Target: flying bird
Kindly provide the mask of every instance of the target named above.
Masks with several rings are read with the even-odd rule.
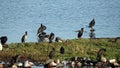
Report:
[[[25,42],[27,38],[27,30],[23,36],[22,36],[21,41],[22,43],[26,43]]]

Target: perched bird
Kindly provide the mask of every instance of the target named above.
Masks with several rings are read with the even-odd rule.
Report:
[[[41,34],[38,34],[38,42],[43,42],[45,37],[46,37],[46,32],[42,32]]]
[[[116,43],[120,38],[120,37],[116,37],[115,40]]]
[[[49,58],[52,59],[54,56],[55,52],[55,48],[52,48],[52,49],[49,54]]]
[[[119,67],[120,65],[117,61],[116,59],[110,59],[109,61],[110,65],[112,68]]]
[[[75,32],[79,32],[78,33],[77,37],[80,38],[81,38],[82,34],[83,36],[84,28],[80,28],[82,29]]]
[[[58,63],[56,63],[53,61],[49,63],[48,68],[56,68],[57,64]]]
[[[25,42],[27,38],[27,30],[23,36],[22,36],[21,41],[22,43],[26,43]]]
[[[1,44],[4,45],[6,44],[4,43],[6,43],[8,39],[7,36],[2,36],[1,38],[0,36]]]
[[[72,57],[71,60],[71,67],[74,68],[81,68],[82,64],[82,63],[77,60],[77,57]]]
[[[91,28],[95,25],[95,20],[93,18],[91,22],[90,22],[88,27]]]
[[[62,39],[60,37],[56,37],[55,40],[57,42],[62,42]]]
[[[64,54],[65,50],[64,47],[61,47],[60,49],[60,53],[63,54]]]
[[[45,27],[42,23],[38,30],[37,34],[41,34],[45,29],[46,31],[46,25]]]
[[[1,43],[0,44],[0,51],[2,51],[3,47]]]
[[[33,65],[34,67],[34,63],[27,60],[24,62],[24,67],[27,68],[32,68]]]
[[[92,40],[92,38],[96,38],[95,35],[95,34],[92,30],[89,34],[89,36]]]
[[[97,60],[100,61],[101,61],[102,56],[106,51],[106,49],[104,48],[102,48],[98,51],[97,56]]]
[[[50,33],[49,39],[49,43],[52,43],[52,39],[53,40],[55,35],[53,34],[55,33]]]

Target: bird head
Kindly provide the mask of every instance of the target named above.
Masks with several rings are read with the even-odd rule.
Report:
[[[26,30],[25,35],[27,35],[27,31]]]

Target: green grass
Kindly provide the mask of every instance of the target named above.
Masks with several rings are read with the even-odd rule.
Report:
[[[41,62],[43,62],[47,60],[45,59],[49,59],[48,55],[52,48],[54,47],[56,50],[55,54],[54,59],[57,59],[58,58],[62,60],[65,59],[71,59],[69,58],[77,56],[84,57],[88,58],[88,57],[95,60],[96,58],[97,53],[100,48],[106,48],[107,51],[106,52],[104,55],[107,59],[112,59],[114,58],[120,61],[120,42],[113,42],[113,39],[94,39],[90,40],[90,39],[85,38],[83,39],[75,39],[67,40],[61,43],[54,42],[52,43],[43,42],[39,43],[30,42],[28,43],[12,43],[8,45],[9,46],[5,48],[4,46],[3,51],[0,52],[0,60],[1,60],[5,61],[10,59],[13,56],[18,55],[22,55],[26,57],[30,57],[35,60],[37,60]],[[62,45],[65,49],[65,54],[60,54],[60,48]]]

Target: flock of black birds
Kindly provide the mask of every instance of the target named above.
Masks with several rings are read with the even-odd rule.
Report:
[[[38,42],[47,42],[52,43],[53,41],[54,37],[55,39],[55,42],[62,42],[62,38],[60,37],[56,37],[56,39],[55,36],[56,35],[52,32],[49,34],[48,35],[45,31],[47,28],[45,25],[41,24],[40,27],[39,27],[37,32]],[[95,24],[95,19],[93,18],[90,22],[88,26],[90,29],[89,37],[92,38],[96,38],[95,35],[94,31],[96,30],[93,28]],[[74,32],[78,32],[77,37],[79,39],[82,37],[84,32],[85,32],[84,29],[85,28],[80,28],[82,29],[76,31]],[[0,38],[2,46],[3,45],[7,42],[8,39],[7,36],[1,36]],[[21,39],[21,43],[25,43],[27,38],[28,33],[26,30],[25,33],[22,37]],[[115,40],[116,43],[119,38],[120,40],[120,37],[116,37]]]
[[[41,42],[45,41],[49,41],[49,43],[52,43],[53,39],[54,39],[55,35],[54,33],[50,33],[50,35],[46,34],[47,33],[43,30],[46,30],[46,26],[42,24],[41,25],[39,28],[37,33],[38,37],[38,41]],[[93,27],[95,24],[95,19],[94,19],[90,22],[88,27],[90,28],[90,33],[91,31],[90,36],[90,38],[95,38],[95,36],[94,31],[95,31]],[[74,32],[78,32],[77,38],[81,38],[83,34],[84,30],[84,28],[81,28],[81,30],[78,30]],[[60,42],[62,39],[60,37],[56,37],[55,41],[58,42]]]
[[[89,34],[90,38],[95,38],[95,34],[94,33],[95,29],[93,27],[95,24],[95,19],[91,19],[93,20],[90,22],[88,27],[90,28],[90,36]],[[77,37],[80,38],[81,38],[84,32],[84,28],[81,28],[81,30],[74,31],[79,33],[78,34]]]
[[[55,39],[55,42],[62,42],[63,40],[59,37],[57,37],[55,38],[55,34],[51,32],[52,33],[48,34],[44,31],[48,28],[44,25],[42,23],[38,29],[37,34],[38,42],[47,42],[52,43],[53,41],[54,37]],[[95,31],[93,27],[95,24],[95,20],[94,19],[90,22],[88,27],[90,28],[91,34],[91,38],[93,38],[92,33]],[[8,37],[6,36],[1,36],[0,39],[2,45],[5,45],[6,41],[7,43]],[[21,43],[25,43],[28,35],[28,33],[26,30],[25,33],[21,38]],[[84,30],[84,28],[80,28],[82,29],[75,32],[79,32],[78,33],[77,37],[80,38],[82,37]]]
[[[94,67],[98,62],[101,62],[102,55],[106,52],[106,49],[105,48],[101,48],[98,52],[97,55],[96,60],[89,59],[87,58],[79,57],[75,58],[77,57],[71,57],[71,61],[77,61],[82,63],[82,66],[88,65],[89,67],[92,63]],[[75,68],[78,68],[80,68],[76,66],[78,65],[75,65]],[[103,67],[97,67],[100,68],[105,68]]]
[[[55,36],[55,34],[51,32],[50,35],[45,32],[44,30],[46,30],[46,26],[42,24],[41,25],[39,28],[37,33],[38,37],[38,42],[47,42],[52,43]]]
[[[44,25],[42,24],[41,24],[37,32],[38,42],[47,42],[52,43],[54,38],[56,39],[55,40],[55,42],[62,42],[62,39],[59,37],[57,37],[55,38],[55,34],[51,32],[52,33],[48,34],[44,31],[48,28]],[[93,18],[90,22],[88,26],[90,29],[90,35],[89,33],[90,38],[96,38],[95,35],[94,31],[96,30],[93,28],[95,24],[95,19]],[[77,38],[81,38],[84,32],[85,32],[84,29],[85,28],[80,28],[82,29],[76,31],[74,32],[78,32],[77,37]],[[8,39],[7,36],[1,36],[0,38],[2,46],[3,45],[7,42]],[[24,35],[23,35],[21,39],[21,43],[25,43],[27,38],[28,32],[26,31]],[[115,39],[115,43],[116,42],[120,37],[118,37]]]
[[[51,32],[50,35],[45,32],[46,28],[46,26],[42,24],[41,24],[37,32],[38,42],[47,42],[52,43],[54,38],[55,38],[55,34]],[[83,58],[78,57],[78,61],[90,63],[91,62],[95,64],[95,63],[100,61],[103,53],[106,52],[106,49],[103,48],[99,50],[97,54],[97,61],[94,62],[90,60],[91,61],[87,60],[83,60]],[[90,38],[95,38],[94,34],[94,30],[95,31],[93,27],[95,24],[95,19],[92,19],[91,22],[90,22],[88,27],[90,28],[90,33],[91,31],[90,36]],[[0,36],[0,41],[2,45],[6,45],[4,44],[6,43],[8,39],[7,36],[2,36],[1,38]],[[21,39],[21,43],[25,43],[27,38],[28,32],[26,31],[24,35],[23,35]],[[78,34],[77,37],[80,38],[82,37],[84,30],[84,28],[80,28],[82,29],[80,30],[75,31],[79,33]],[[55,48],[52,48],[52,49],[49,54],[49,58],[52,59],[53,59],[55,52]],[[63,40],[59,37],[56,37],[55,41],[57,42],[61,42]],[[64,47],[61,47],[60,49],[60,53],[63,54],[64,54],[65,50]],[[118,38],[115,38],[115,42],[118,40],[116,39],[120,39],[120,37],[116,37]],[[72,58],[70,59],[74,61],[75,59],[76,58]]]

